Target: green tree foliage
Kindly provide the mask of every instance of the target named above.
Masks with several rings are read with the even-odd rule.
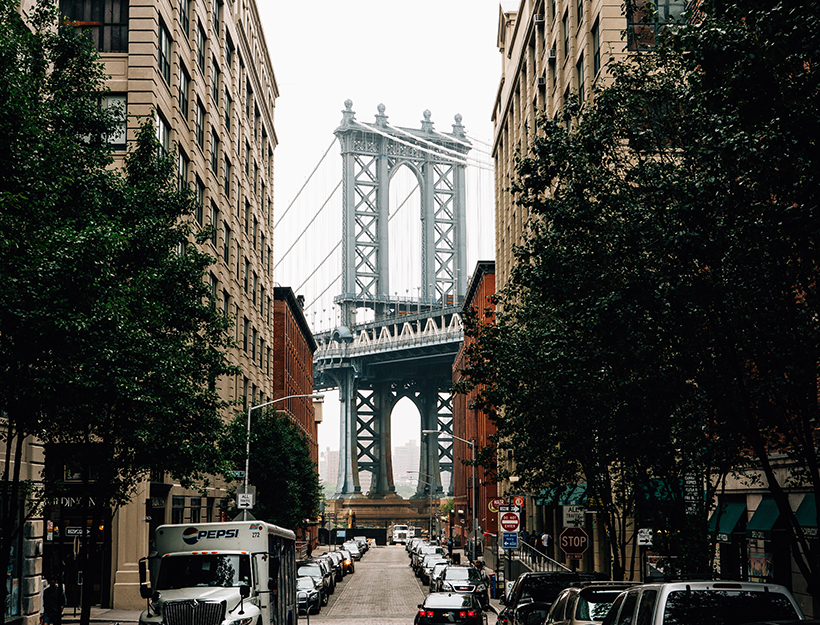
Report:
[[[304,529],[309,521],[317,518],[320,502],[323,496],[316,465],[310,454],[310,441],[302,430],[285,414],[270,410],[252,412],[250,432],[249,481],[257,489],[253,513],[256,518],[290,529]],[[244,466],[247,435],[247,414],[238,414],[230,426],[230,436],[226,443],[226,456],[232,458],[234,467]]]
[[[792,529],[796,557],[816,596],[816,568],[767,457],[771,453],[787,453],[803,471],[791,474],[820,495],[816,452],[818,355],[817,251],[818,135],[818,11],[812,3],[759,2],[732,4],[705,2],[696,22],[681,28],[655,52],[610,65],[614,83],[560,120],[541,120],[537,137],[518,161],[512,191],[519,208],[532,217],[501,302],[497,325],[472,323],[469,331],[479,339],[471,351],[467,386],[484,385],[479,404],[497,419],[499,445],[514,450],[515,470],[529,490],[585,481],[600,504],[611,537],[616,576],[625,570],[626,517],[669,529],[667,548],[688,571],[702,572],[707,560],[703,537],[705,515],[687,515],[681,485],[691,474],[717,476],[750,467],[761,468]]]
[[[54,2],[42,2],[21,19],[17,1],[0,0],[0,256],[0,273],[4,287],[0,292],[0,404],[6,455],[1,478],[4,511],[0,570],[6,570],[18,506],[26,496],[31,504],[62,489],[63,463],[82,478],[81,492],[93,532],[110,509],[128,501],[137,483],[151,470],[165,471],[188,486],[222,469],[216,441],[224,428],[221,415],[226,407],[216,389],[217,378],[234,371],[226,362],[230,322],[213,307],[203,274],[213,260],[190,245],[195,237],[190,218],[196,205],[192,191],[179,189],[172,155],[161,157],[151,121],[144,122],[121,171],[113,168],[109,140],[123,120],[124,112],[100,107],[105,92],[103,68],[89,39],[73,28],[59,27]],[[19,482],[25,438],[35,437],[47,445],[45,492],[34,492]],[[90,605],[83,605],[82,619],[87,623]]]

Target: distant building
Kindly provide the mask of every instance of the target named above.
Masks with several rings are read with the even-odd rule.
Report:
[[[338,473],[339,455],[339,451],[326,448],[325,452],[321,452],[319,466],[320,478],[322,482],[327,482],[335,485],[337,481]]]

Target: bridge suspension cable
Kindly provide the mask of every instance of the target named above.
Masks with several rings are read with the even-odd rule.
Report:
[[[306,188],[313,176],[319,168],[336,141],[335,135],[330,144],[302,186],[280,217],[274,224],[274,229],[277,227],[287,214],[290,209],[299,197],[304,189]]]
[[[274,266],[274,270],[277,268],[295,246],[301,238],[307,231],[324,209],[342,184],[341,178],[325,201],[310,221],[296,238],[288,249]]]

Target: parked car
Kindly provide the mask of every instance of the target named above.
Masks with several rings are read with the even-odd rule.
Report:
[[[443,572],[450,564],[446,561],[435,564],[430,576],[430,592],[440,592],[440,578]]]
[[[439,554],[431,554],[423,558],[420,568],[419,566],[419,578],[424,585],[429,585],[432,572],[433,569],[436,564],[448,562],[447,558]]]
[[[464,594],[469,594],[475,597],[480,604],[486,607],[489,603],[489,590],[486,581],[479,570],[471,566],[461,565],[451,565],[446,568],[442,574],[439,583],[439,587],[442,592],[452,592]]]
[[[359,545],[361,550],[365,553],[369,550],[370,546],[368,539],[364,536],[356,536],[353,538]]]
[[[408,557],[412,557],[412,553],[417,545],[422,542],[427,542],[420,537],[415,537],[408,540],[406,544],[405,548],[408,553]]]
[[[354,561],[361,561],[362,553],[358,545],[355,541],[347,541],[343,544],[343,548],[349,551],[353,557]]]
[[[297,563],[297,577],[307,576],[312,578],[321,586],[322,590],[321,604],[326,606],[331,593],[332,579],[329,570],[319,562],[309,560],[305,561],[301,561]]]
[[[420,605],[414,621],[414,625],[441,625],[442,623],[460,625],[485,625],[486,617],[481,607],[473,596],[459,593],[442,593],[430,593]]]
[[[352,554],[348,549],[342,548],[337,551],[344,557],[344,565],[346,570],[346,574],[355,572],[355,568],[354,559]]]
[[[317,583],[313,577],[309,576],[297,577],[297,583],[296,587],[297,593],[297,607],[300,614],[315,614],[319,612],[321,607],[323,594],[321,584]]]
[[[343,573],[341,565],[341,556],[335,552],[328,552],[317,557],[314,559],[324,560],[329,564],[334,578],[334,585],[343,579]]]
[[[579,573],[567,571],[534,571],[523,573],[516,579],[508,594],[501,597],[500,602],[506,607],[498,614],[497,623],[501,625],[519,625],[516,620],[516,611],[522,605],[535,602],[551,605],[555,600],[562,590],[575,583],[582,581],[593,581],[597,574],[589,573]]]
[[[620,593],[611,606],[602,625],[624,625],[628,623],[644,625],[673,625],[695,623],[699,625],[740,625],[753,622],[801,620],[803,615],[798,605],[788,589],[781,585],[764,583],[715,581],[682,581],[676,582],[643,584]]]
[[[587,625],[603,621],[607,614],[611,605],[621,592],[636,585],[628,582],[590,582],[577,584],[563,590],[558,596],[550,608],[546,621],[546,625]],[[516,617],[517,622],[523,620]]]
[[[446,551],[443,547],[435,545],[425,545],[420,547],[416,553],[414,553],[411,563],[411,566],[418,577],[420,567],[424,556],[431,555],[435,555],[446,556]]]

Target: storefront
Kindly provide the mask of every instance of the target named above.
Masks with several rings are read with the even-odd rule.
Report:
[[[746,504],[745,497],[738,498],[722,497],[708,522],[708,532],[717,542],[717,557],[720,577],[724,579],[743,580],[748,579],[748,563],[746,537]]]

